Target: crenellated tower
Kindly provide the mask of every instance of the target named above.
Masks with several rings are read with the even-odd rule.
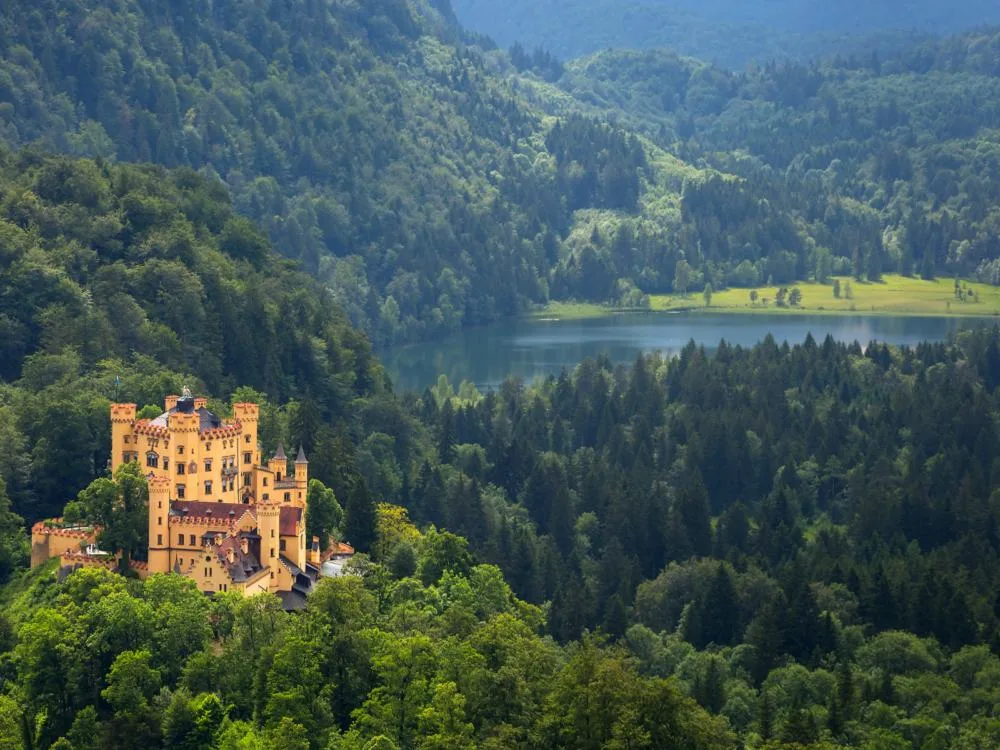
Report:
[[[134,424],[138,407],[133,403],[117,403],[111,405],[110,414],[111,419],[112,441],[111,468],[113,472],[123,463],[138,459],[137,444],[134,433]]]
[[[170,480],[161,476],[151,476],[148,480],[148,569],[150,573],[166,573],[170,571],[170,529],[169,525],[170,507]]]
[[[258,531],[260,538],[260,563],[271,570],[270,590],[275,590],[278,585],[278,574],[280,550],[280,519],[281,507],[278,502],[269,500],[257,503],[256,508]]]

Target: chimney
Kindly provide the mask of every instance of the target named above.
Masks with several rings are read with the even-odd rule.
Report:
[[[165,407],[165,411],[169,412],[171,409],[175,408],[180,397],[176,395],[170,395],[166,397],[164,405]]]
[[[319,536],[313,536],[311,542],[308,559],[310,563],[317,566],[320,565],[320,561]]]
[[[197,410],[204,408],[206,408],[207,404],[207,399],[203,397],[195,397],[194,402],[194,409]]]

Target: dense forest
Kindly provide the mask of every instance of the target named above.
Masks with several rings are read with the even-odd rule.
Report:
[[[1000,687],[1000,607],[993,582],[1000,573],[1000,508],[997,501],[1000,328],[968,333],[955,342],[899,349],[812,341],[792,347],[767,341],[751,350],[721,346],[712,357],[692,344],[676,360],[642,357],[628,368],[598,360],[529,387],[515,381],[484,397],[465,384],[456,394],[445,380],[424,394],[382,399],[394,418],[375,426],[369,411],[363,447],[310,484],[310,508],[329,505],[329,533],[366,549],[350,576],[321,584],[303,615],[284,614],[269,597],[207,599],[180,579],[154,577],[142,583],[101,571],[81,571],[57,584],[51,567],[16,575],[1,594],[4,605],[0,728],[13,747],[428,748],[504,747],[689,748],[761,747],[984,748],[1000,741],[1000,724],[990,716]],[[272,409],[269,441],[301,428],[301,409]],[[331,491],[340,469],[355,473],[363,490]],[[4,549],[16,548],[17,526],[6,523]]]
[[[559,133],[512,94],[506,81],[458,39],[447,3],[410,6],[402,0],[383,0],[360,7],[350,1],[241,3],[47,0],[9,5],[0,42],[0,138],[13,146],[37,141],[47,148],[85,156],[186,166],[219,176],[231,188],[236,210],[260,222],[282,254],[298,260],[328,287],[353,320],[380,343],[441,333],[515,314],[547,297],[547,276],[579,209],[606,208],[636,213],[645,153],[635,138],[593,121],[582,122]]]
[[[57,514],[74,494],[105,469],[110,447],[109,402],[115,398],[152,406],[185,384],[203,392],[227,395],[242,387],[249,398],[265,393],[277,403],[296,402],[303,405],[301,425],[322,419],[322,430],[309,429],[308,444],[335,461],[335,445],[346,444],[360,427],[356,419],[361,398],[373,402],[392,391],[363,334],[354,329],[320,284],[275,255],[264,233],[233,211],[225,186],[184,168],[170,172],[155,166],[119,165],[26,152],[0,154],[0,444],[0,478],[16,512],[30,521]]]
[[[28,144],[80,156],[191,168],[228,186],[235,210],[262,226],[277,249],[319,280],[376,347],[509,317],[551,299],[581,299],[641,308],[650,294],[827,278],[832,273],[877,279],[884,270],[1000,279],[989,198],[995,187],[990,147],[998,54],[994,34],[982,33],[923,46],[908,44],[883,65],[869,54],[820,65],[771,64],[738,74],[664,53],[609,53],[565,64],[546,52],[515,45],[508,53],[456,26],[449,4],[387,0],[363,9],[345,1],[242,4],[45,0],[4,14],[0,53],[0,140],[13,148]]]
[[[588,299],[641,307],[647,294],[880,274],[971,275],[1000,284],[997,122],[1000,34],[992,30],[813,64],[767,63],[736,73],[663,52],[609,52],[566,63],[529,45],[505,51],[457,26],[448,2],[145,0],[10,0],[0,13],[0,707],[0,749],[176,748],[233,750],[464,750],[468,748],[967,750],[1000,746],[1000,433],[1000,327],[910,349],[829,340],[705,351],[691,344],[675,359],[645,356],[624,367],[602,358],[530,385],[511,379],[490,394],[442,379],[425,393],[396,393],[371,347],[487,322],[551,299]],[[310,457],[309,533],[350,541],[360,552],[346,577],[321,582],[303,613],[285,613],[273,597],[204,596],[178,577],[27,569],[29,524],[61,512],[105,526],[102,541],[142,558],[144,479],[134,467],[107,477],[110,402],[133,401],[147,417],[184,384],[205,395],[220,416],[242,399],[260,402],[263,449],[302,444]]]
[[[566,59],[609,49],[667,48],[738,71],[750,63],[778,59],[806,60],[834,53],[878,49],[885,53],[932,34],[955,33],[985,24],[1000,23],[1000,10],[991,0],[961,0],[947,4],[931,0],[916,0],[901,5],[890,0],[845,0],[835,3],[818,3],[813,0],[772,0],[768,2],[739,2],[735,0],[555,0],[540,4],[524,0],[452,0],[458,19],[468,27],[506,46],[517,42],[529,47],[543,47]]]
[[[713,283],[741,286],[808,277],[822,280],[834,272],[876,279],[886,271],[926,277],[974,274],[991,284],[999,280],[996,238],[997,141],[995,127],[1000,51],[1000,31],[987,30],[915,47],[895,56],[838,57],[821,64],[774,63],[733,74],[662,51],[603,53],[568,64],[559,84],[578,99],[644,132],[688,161],[741,177],[740,183],[720,178],[687,182],[683,196],[684,225],[694,234],[685,257]]]

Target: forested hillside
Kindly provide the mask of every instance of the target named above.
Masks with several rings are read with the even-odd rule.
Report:
[[[769,64],[737,74],[662,52],[603,53],[565,66],[546,52],[502,51],[456,27],[447,1],[10,0],[0,6],[0,746],[3,750],[185,748],[192,750],[790,749],[968,750],[1000,746],[1000,345],[1000,328],[914,349],[817,341],[704,351],[690,344],[677,358],[641,357],[629,368],[600,359],[530,386],[512,379],[485,396],[467,383],[396,395],[359,324],[381,344],[489,321],[554,297],[643,304],[645,294],[854,274],[973,274],[1000,283],[999,33],[980,31],[885,58],[867,55],[811,65]],[[107,493],[99,510],[87,487],[107,474],[110,401],[134,401],[147,417],[184,384],[207,395],[220,416],[238,399],[260,402],[262,449],[301,444],[309,455],[308,532],[350,541],[360,553],[345,577],[320,582],[303,613],[287,614],[274,597],[204,596],[179,577],[26,569],[28,523],[63,512],[105,526],[102,543],[141,521],[144,481],[133,464],[129,498]],[[121,546],[141,556],[142,531]]]
[[[738,74],[661,53],[605,53],[564,67],[549,55],[514,48],[509,56],[454,26],[449,6],[386,0],[361,11],[350,2],[231,4],[49,0],[5,14],[0,56],[0,137],[12,144],[37,141],[48,148],[103,158],[187,166],[221,179],[231,190],[235,209],[263,225],[279,252],[303,263],[377,346],[443,333],[521,313],[532,304],[571,298],[642,307],[648,294],[765,284],[846,274],[877,279],[884,270],[1000,279],[989,198],[997,190],[990,151],[998,54],[993,35],[983,33],[921,48],[882,64],[870,56],[817,66],[773,65]]]
[[[813,342],[789,348],[768,341],[748,351],[722,346],[713,357],[690,345],[678,359],[640,358],[631,369],[591,360],[570,374],[527,387],[510,380],[498,393],[481,396],[467,386],[455,395],[444,381],[370,432],[356,465],[373,497],[407,506],[379,505],[363,547],[371,553],[346,578],[323,582],[300,615],[283,614],[271,598],[205,597],[180,578],[156,577],[141,583],[102,571],[82,571],[57,584],[51,567],[18,576],[2,592],[0,734],[12,748],[330,748],[812,748],[987,748],[1000,741],[1000,724],[991,715],[1000,687],[997,593],[1000,511],[997,495],[1000,329],[966,334],[959,342],[906,349]],[[358,497],[348,494],[343,525],[330,531],[357,538]],[[301,418],[294,407],[274,413],[274,431],[287,434]]]
[[[992,29],[929,44],[893,57],[838,58],[822,64],[771,64],[736,75],[662,51],[602,53],[570,64],[559,84],[579,100],[622,120],[676,151],[682,158],[742,176],[747,191],[720,179],[688,184],[683,203],[685,222],[692,225],[701,254],[687,257],[715,284],[747,285],[810,276],[821,279],[834,272],[876,279],[884,270],[924,276],[977,274],[984,281],[997,283],[997,238],[998,141],[995,126],[1000,90],[1000,33]],[[764,222],[768,211],[792,218],[782,238]],[[732,224],[746,216],[755,236],[740,233]]]
[[[984,24],[1000,22],[1000,10],[991,0],[961,0],[947,4],[932,0],[919,0],[901,5],[891,0],[845,0],[835,3],[818,3],[813,0],[775,0],[771,2],[739,2],[735,0],[550,0],[542,5],[525,0],[453,0],[458,19],[469,28],[492,37],[505,47],[519,42],[529,48],[540,46],[565,59],[609,49],[668,48],[739,71],[749,63],[788,59],[807,60],[844,51],[859,52],[876,48],[886,52],[910,45],[923,36],[958,32]]]
[[[361,433],[357,400],[391,392],[363,334],[354,329],[320,284],[275,255],[264,233],[233,211],[225,186],[184,168],[177,170],[46,156],[30,151],[0,154],[0,439],[0,510],[9,495],[14,511],[30,521],[60,513],[64,504],[106,468],[110,447],[109,402],[116,398],[158,408],[164,395],[184,386],[225,397],[242,387],[249,398],[258,392],[281,404],[296,398],[306,405],[297,435],[316,449],[322,475],[329,480],[337,449]],[[265,438],[274,443],[273,429],[265,427]]]
[[[549,271],[559,261],[562,243],[580,209],[611,209],[637,214],[647,158],[635,137],[589,121],[558,130],[514,96],[504,78],[488,69],[485,56],[462,45],[447,3],[436,4],[444,13],[394,0],[358,5],[346,0],[245,3],[47,0],[7,4],[0,47],[0,135],[9,144],[32,142],[72,154],[186,166],[217,173],[231,189],[236,210],[259,221],[282,254],[298,260],[329,287],[355,323],[365,328],[379,343],[436,334],[514,314],[548,297]]]

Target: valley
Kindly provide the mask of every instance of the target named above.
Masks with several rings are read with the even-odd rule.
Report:
[[[845,3],[561,0],[544,5],[440,0],[6,0],[0,9],[0,745],[2,750],[974,750],[1000,743],[1000,162],[1000,29],[977,25],[997,17],[995,3]],[[502,20],[496,41],[460,19]],[[533,47],[557,30],[568,46]]]

